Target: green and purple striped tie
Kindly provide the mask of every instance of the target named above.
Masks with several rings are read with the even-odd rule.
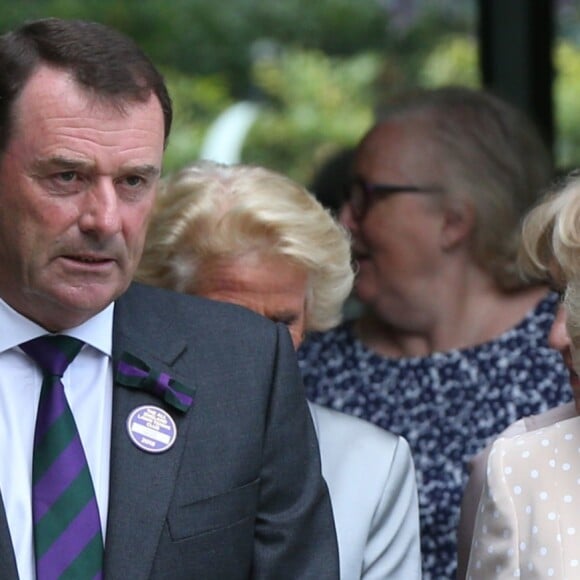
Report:
[[[66,369],[81,349],[84,342],[71,337],[51,334],[20,344],[21,349],[37,363],[44,375],[37,416],[34,443],[32,483],[33,514],[37,580],[76,579],[102,579],[103,544],[99,514],[93,485],[86,458],[74,418],[67,401],[61,379]]]

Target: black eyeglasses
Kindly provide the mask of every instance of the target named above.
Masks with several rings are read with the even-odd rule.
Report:
[[[439,186],[419,186],[408,184],[377,184],[369,183],[360,176],[355,176],[352,181],[351,185],[347,198],[351,208],[353,218],[360,222],[365,217],[370,207],[378,200],[397,193],[441,193],[445,190]]]

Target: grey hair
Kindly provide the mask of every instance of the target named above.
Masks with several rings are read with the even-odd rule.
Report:
[[[422,146],[432,149],[441,172],[440,178],[450,201],[470,204],[475,213],[475,225],[471,241],[473,259],[494,279],[498,287],[507,291],[518,290],[528,283],[521,276],[517,264],[521,222],[525,214],[535,203],[552,180],[553,170],[550,153],[533,124],[522,112],[488,92],[461,87],[445,87],[405,95],[393,101],[388,108],[379,113],[378,124],[388,121],[419,122],[424,128]]]

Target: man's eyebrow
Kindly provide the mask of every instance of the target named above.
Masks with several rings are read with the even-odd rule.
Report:
[[[87,169],[92,168],[95,164],[83,159],[77,159],[60,156],[53,156],[55,157],[39,158],[33,162],[33,168],[36,170],[46,170],[59,169],[64,170]]]
[[[94,169],[94,163],[84,159],[77,159],[60,156],[41,158],[34,161],[33,166],[35,171],[57,170],[70,171],[82,169],[86,171]],[[147,164],[141,165],[128,165],[120,168],[119,174],[134,174],[146,177],[158,177],[161,172],[160,168],[154,165]]]
[[[147,164],[143,165],[128,166],[121,168],[123,174],[135,174],[140,175],[146,177],[155,177],[159,176],[161,172],[160,168],[154,165]]]

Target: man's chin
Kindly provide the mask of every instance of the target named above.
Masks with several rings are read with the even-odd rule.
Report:
[[[85,322],[103,310],[123,293],[128,288],[128,283],[123,285],[103,285],[68,287],[60,294],[57,290],[48,296],[37,296],[34,310],[35,316],[28,316],[51,332],[56,332],[75,327]]]

